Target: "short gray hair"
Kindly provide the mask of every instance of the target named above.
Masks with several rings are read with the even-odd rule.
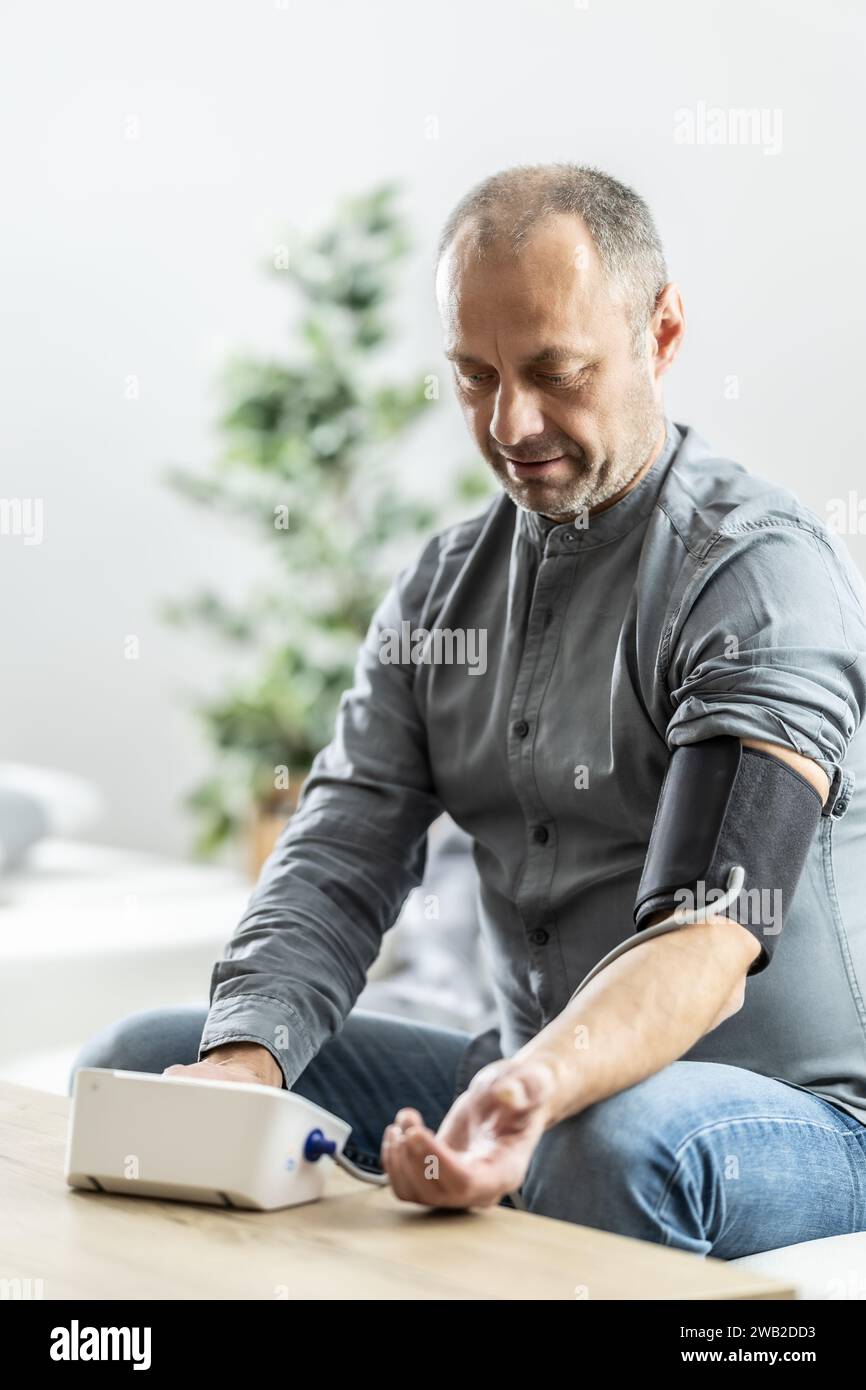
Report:
[[[441,232],[436,258],[436,267],[458,232],[468,225],[472,245],[478,258],[482,260],[488,248],[504,239],[515,255],[522,249],[533,227],[547,215],[562,213],[579,216],[587,226],[607,279],[623,292],[636,343],[652,318],[659,294],[668,280],[662,244],[647,204],[634,190],[594,167],[568,163],[516,166],[492,175],[471,189],[454,208]]]

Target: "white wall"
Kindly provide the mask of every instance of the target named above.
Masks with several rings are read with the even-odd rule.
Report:
[[[39,547],[2,535],[3,659],[0,756],[85,773],[103,788],[108,807],[98,838],[183,853],[190,837],[178,797],[205,768],[207,754],[179,700],[183,689],[213,687],[223,667],[208,649],[161,626],[157,600],[221,575],[231,591],[243,592],[257,559],[231,525],[215,526],[171,496],[158,476],[167,460],[203,463],[213,451],[214,374],[227,348],[279,349],[289,307],[259,267],[286,223],[312,228],[329,215],[335,198],[392,177],[403,178],[419,248],[405,281],[403,357],[407,368],[440,359],[428,266],[440,223],[471,182],[512,163],[562,159],[595,163],[636,186],[653,204],[690,316],[690,337],[670,385],[669,410],[755,469],[790,482],[817,511],[857,486],[863,453],[861,260],[866,241],[861,179],[863,10],[853,3],[596,0],[456,0],[413,6],[393,0],[296,4],[260,0],[7,3],[2,39],[7,71],[0,89],[4,203],[2,275],[3,496],[44,498],[46,536]],[[674,111],[699,105],[781,110],[782,149],[677,143]],[[451,400],[407,453],[406,466],[435,479],[438,461],[470,453]],[[122,657],[126,634],[140,637],[140,661]],[[129,374],[140,378],[140,399],[123,399]],[[730,376],[739,381],[739,398],[725,397]]]

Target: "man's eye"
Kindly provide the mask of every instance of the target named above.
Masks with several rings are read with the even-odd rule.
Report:
[[[476,387],[482,386],[488,382],[493,374],[488,373],[460,373],[460,381],[467,386]],[[553,387],[560,387],[570,385],[574,379],[567,374],[539,374],[539,379]]]

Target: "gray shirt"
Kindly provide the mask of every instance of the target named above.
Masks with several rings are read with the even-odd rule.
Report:
[[[633,930],[633,907],[664,774],[673,748],[720,734],[768,739],[816,760],[832,780],[831,792],[770,965],[748,980],[743,1008],[695,1044],[686,1057],[741,1066],[815,1092],[866,1120],[866,797],[851,797],[856,777],[866,774],[866,740],[858,729],[866,698],[866,592],[847,551],[793,494],[714,454],[692,429],[668,421],[664,450],[637,487],[583,524],[559,524],[519,508],[502,492],[480,516],[438,534],[397,578],[374,615],[330,743],[315,760],[296,812],[269,859],[224,959],[215,966],[201,1051],[231,1040],[255,1040],[273,1052],[290,1086],[356,1001],[386,931],[423,873],[427,827],[444,808],[472,838],[480,880],[480,911],[500,1019],[498,1049],[508,1056],[557,1016],[592,965]]]

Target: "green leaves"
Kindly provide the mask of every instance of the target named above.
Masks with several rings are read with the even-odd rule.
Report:
[[[405,557],[444,517],[459,490],[438,483],[436,502],[408,497],[394,459],[394,445],[435,403],[425,397],[425,374],[419,370],[403,380],[380,380],[376,370],[377,353],[392,337],[385,313],[410,242],[396,208],[397,186],[389,184],[339,204],[331,225],[307,240],[290,233],[276,249],[270,270],[277,285],[294,293],[297,322],[284,360],[235,359],[221,381],[223,447],[205,474],[177,466],[166,471],[167,483],[188,501],[239,521],[269,548],[275,563],[272,583],[232,607],[213,588],[163,606],[164,619],[181,627],[198,627],[218,643],[253,654],[255,674],[233,680],[219,696],[198,702],[197,714],[217,754],[218,768],[188,799],[201,827],[198,848],[209,853],[239,831],[252,804],[267,805],[273,797],[275,767],[304,771],[330,737],[341,694],[350,685],[358,646],[394,569],[396,550]]]

